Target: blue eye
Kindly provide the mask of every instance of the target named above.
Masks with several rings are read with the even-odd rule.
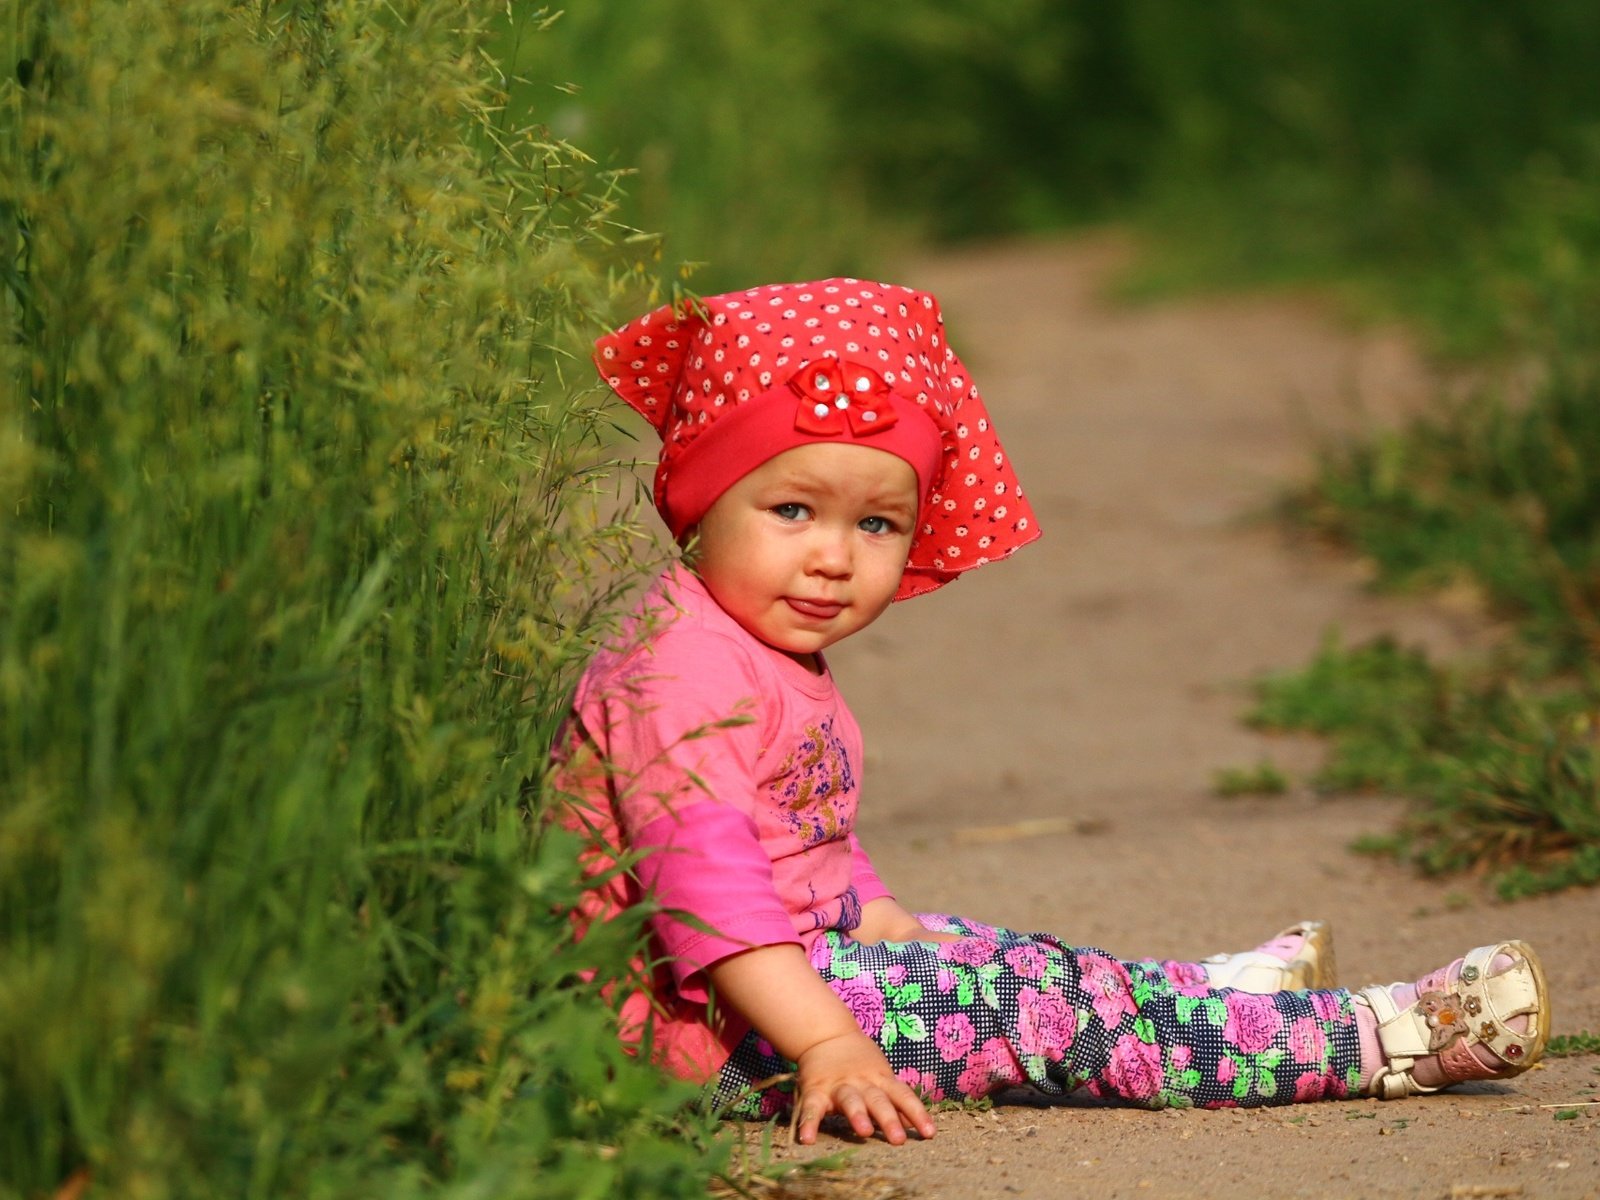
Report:
[[[772,512],[782,519],[790,521],[798,521],[809,515],[809,511],[805,505],[790,502],[773,506]]]
[[[858,524],[860,528],[871,534],[886,534],[894,531],[894,525],[889,519],[881,516],[870,516],[862,519]]]

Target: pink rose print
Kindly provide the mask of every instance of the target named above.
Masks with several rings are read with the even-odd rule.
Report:
[[[941,967],[937,971],[936,980],[937,988],[940,993],[950,992],[956,985],[957,981],[954,973],[947,968]]]
[[[884,975],[886,982],[893,986],[898,987],[903,983],[907,973],[907,969],[903,964],[894,963],[885,970]]]
[[[1219,1059],[1217,1070],[1217,1079],[1219,1083],[1227,1084],[1233,1081],[1237,1073],[1237,1064],[1233,1058],[1225,1055]]]
[[[1225,1039],[1247,1053],[1258,1053],[1269,1048],[1282,1026],[1282,1017],[1269,998],[1265,996],[1228,990],[1224,995],[1228,1013],[1224,1029]]]
[[[1158,1094],[1164,1080],[1160,1047],[1144,1043],[1135,1035],[1127,1034],[1119,1038],[1112,1051],[1105,1079],[1119,1095],[1136,1100],[1150,1100]]]
[[[1192,1060],[1192,1048],[1186,1045],[1180,1045],[1173,1048],[1171,1052],[1171,1062],[1174,1069],[1181,1070],[1188,1068]]]
[[[1200,964],[1170,960],[1161,963],[1162,968],[1172,986],[1177,994],[1187,996],[1204,996],[1210,989],[1209,980],[1204,968]]]
[[[996,1037],[990,1039],[968,1057],[966,1066],[958,1080],[958,1090],[965,1097],[976,1098],[987,1094],[997,1088],[1021,1082],[1024,1076],[1010,1047],[1004,1038]]]
[[[935,1073],[923,1072],[911,1066],[896,1072],[896,1077],[909,1086],[927,1103],[937,1103],[945,1099],[945,1094],[939,1086]]]
[[[1029,986],[1019,990],[1018,1041],[1019,1049],[1025,1054],[1040,1055],[1052,1061],[1062,1060],[1075,1035],[1077,1016],[1076,1011],[1066,998],[1057,993],[1048,992],[1042,993]]]
[[[859,1027],[870,1037],[876,1037],[882,1026],[885,1012],[885,1006],[883,994],[871,979],[863,975],[845,980],[835,981],[833,985],[835,991],[849,1008]]]
[[[1039,947],[1028,944],[1023,944],[1014,947],[1005,953],[1005,962],[1016,974],[1029,979],[1041,979],[1047,970],[1048,959]]]
[[[1325,1051],[1325,1037],[1318,1021],[1311,1017],[1302,1016],[1294,1021],[1289,1034],[1289,1045],[1294,1061],[1301,1064],[1322,1064]]]
[[[939,955],[941,959],[971,966],[980,966],[990,961],[998,951],[998,944],[994,941],[973,937],[963,937],[960,941],[940,943]]]
[[[934,1040],[942,1059],[946,1062],[957,1061],[968,1053],[974,1043],[976,1035],[970,1019],[962,1013],[940,1015],[935,1025]]]
[[[1295,1085],[1295,1102],[1297,1103],[1324,1098],[1326,1090],[1326,1078],[1319,1072],[1305,1072],[1298,1076]]]
[[[1115,1028],[1123,1016],[1135,1016],[1136,1010],[1131,993],[1131,979],[1122,964],[1104,956],[1092,954],[1078,954],[1077,961],[1080,969],[1082,987],[1090,994],[1097,1016],[1106,1026]]]
[[[1314,991],[1310,993],[1313,1010],[1319,1020],[1346,1024],[1352,1019],[1344,1010],[1336,993],[1325,991]]]

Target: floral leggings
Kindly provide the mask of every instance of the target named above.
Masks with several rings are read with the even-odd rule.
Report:
[[[863,944],[829,930],[812,948],[810,962],[852,1011],[864,1032],[878,1041],[898,1076],[930,1102],[976,1098],[1006,1087],[1029,1087],[1052,1097],[1083,1087],[1089,1094],[1147,1107],[1248,1107],[1347,1096],[1359,1082],[1359,1048],[1349,992],[1343,989],[1255,994],[1209,988],[1203,967],[1193,963],[1118,960],[1097,949],[1069,947],[1047,934],[1020,934],[962,918],[929,914],[919,918],[930,928],[963,934],[960,941]],[[715,1086],[715,1100],[730,1116],[765,1117],[789,1107],[791,1082],[755,1091],[753,1085],[794,1070],[752,1031],[726,1063]]]

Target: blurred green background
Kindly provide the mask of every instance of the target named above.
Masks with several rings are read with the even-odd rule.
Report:
[[[523,109],[611,166],[634,170],[623,211],[639,228],[666,233],[666,261],[707,263],[693,281],[704,291],[767,278],[880,268],[912,239],[1029,234],[1112,218],[1160,235],[1166,253],[1146,273],[1147,286],[1313,278],[1354,284],[1364,304],[1423,315],[1441,345],[1468,350],[1593,319],[1600,219],[1600,89],[1593,85],[1600,7],[1564,0],[1512,5],[1463,0],[1408,6],[1360,0],[1341,3],[1162,0],[932,0],[888,7],[823,0],[797,5],[750,5],[728,0],[614,0],[573,6],[512,56],[528,81],[513,92]]]

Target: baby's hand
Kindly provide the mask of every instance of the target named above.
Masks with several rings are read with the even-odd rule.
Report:
[[[856,1032],[823,1039],[798,1057],[797,1137],[801,1144],[814,1144],[821,1120],[834,1111],[844,1116],[857,1136],[868,1137],[879,1128],[888,1142],[898,1145],[905,1141],[907,1124],[925,1139],[934,1136],[935,1124],[915,1091],[894,1075],[880,1048],[864,1034]]]

